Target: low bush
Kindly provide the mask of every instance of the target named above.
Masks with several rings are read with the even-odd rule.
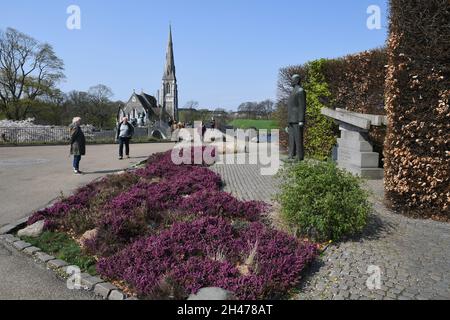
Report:
[[[360,188],[360,179],[338,168],[331,162],[314,162],[304,161],[290,167],[282,173],[284,183],[278,198],[282,207],[282,217],[290,226],[302,235],[311,237],[319,241],[338,240],[346,236],[350,236],[362,231],[367,222],[367,218],[371,208],[366,192]]]

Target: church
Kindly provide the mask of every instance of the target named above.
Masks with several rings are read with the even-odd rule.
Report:
[[[119,111],[119,118],[126,116],[130,121],[138,126],[146,126],[157,122],[162,123],[167,123],[169,120],[178,121],[178,91],[173,48],[172,34],[172,30],[170,26],[169,31],[169,37],[166,57],[166,61],[163,75],[161,88],[157,93],[157,97],[152,96],[142,91],[139,94],[134,91],[127,103]]]

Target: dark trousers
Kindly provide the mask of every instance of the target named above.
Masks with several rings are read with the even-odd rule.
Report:
[[[119,156],[122,157],[123,157],[123,148],[125,144],[125,151],[127,156],[129,156],[129,152],[130,150],[129,146],[130,138],[119,137]]]
[[[304,136],[303,138],[304,132],[304,127],[299,125],[298,123],[290,123],[289,126],[289,158],[296,158],[300,161],[304,160]]]
[[[81,155],[74,155],[73,162],[73,167],[75,170],[79,170],[79,166],[81,159]]]

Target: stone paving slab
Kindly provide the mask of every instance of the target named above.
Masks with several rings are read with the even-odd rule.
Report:
[[[352,240],[331,245],[313,265],[304,277],[300,290],[294,299],[307,300],[315,299],[394,300],[407,300],[450,299],[450,224],[427,220],[415,220],[392,212],[383,205],[383,183],[380,179],[366,182],[365,187],[372,192],[371,201],[374,207],[367,227],[360,237]],[[267,201],[273,198],[278,189],[279,181],[272,176],[261,176],[258,165],[215,165],[211,168],[221,175],[226,184],[224,190],[244,200],[260,200]],[[381,276],[379,284],[374,276],[379,270]],[[367,285],[368,279],[370,286],[371,290]]]

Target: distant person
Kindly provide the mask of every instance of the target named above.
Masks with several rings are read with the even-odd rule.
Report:
[[[81,122],[81,117],[75,117],[72,121],[70,128],[70,143],[71,147],[70,150],[70,154],[73,155],[73,168],[74,174],[79,175],[83,173],[79,170],[80,160],[81,162],[81,157],[85,155],[86,151],[86,146],[85,137],[83,132],[80,126]]]
[[[134,134],[134,128],[132,124],[128,122],[128,118],[127,117],[123,117],[121,122],[119,124],[117,130],[117,139],[119,143],[119,160],[123,160],[123,148],[125,144],[125,149],[126,157],[129,158],[130,150],[129,145],[130,141]]]
[[[207,129],[206,125],[203,123],[202,128],[202,139],[204,138],[205,132],[206,134]]]
[[[214,118],[213,118],[211,123],[211,127],[213,130],[216,129],[216,122]]]

